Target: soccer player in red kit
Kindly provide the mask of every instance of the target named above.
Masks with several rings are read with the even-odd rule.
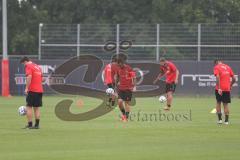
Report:
[[[126,122],[128,120],[130,111],[130,103],[132,96],[132,92],[136,89],[135,84],[136,86],[136,77],[135,73],[131,67],[129,65],[125,64],[125,60],[124,59],[119,57],[118,62],[119,68],[117,74],[117,80],[118,98],[118,102],[119,108],[122,113],[122,121]]]
[[[215,63],[214,70],[214,74],[216,77],[217,81],[215,89],[215,94],[217,103],[216,104],[216,108],[218,119],[218,124],[222,124],[222,120],[221,103],[222,103],[224,107],[225,120],[224,124],[229,124],[229,110],[228,103],[231,103],[231,97],[230,93],[232,86],[236,81],[234,74],[231,68],[232,67],[230,67],[219,60],[215,60],[214,63]]]
[[[115,54],[112,58],[111,63],[107,64],[104,69],[104,84],[108,86],[106,87],[113,89],[113,90],[115,89],[115,85],[116,77],[115,77],[117,73],[118,67],[117,61],[117,57]],[[113,94],[109,96],[108,104],[106,105],[110,106],[110,102],[113,107],[115,103],[115,95]]]
[[[175,65],[171,62],[166,60],[163,58],[161,58],[160,61],[160,73],[156,79],[155,79],[153,83],[155,84],[162,78],[160,77],[166,76],[166,91],[165,89],[167,100],[167,106],[163,109],[167,111],[170,110],[171,104],[172,104],[173,96],[174,91],[175,93],[176,86],[178,82],[179,71]]]
[[[24,128],[35,129],[39,129],[40,115],[40,108],[42,105],[42,96],[43,90],[42,81],[43,81],[41,68],[36,64],[31,61],[30,60],[28,57],[23,57],[20,62],[25,65],[26,83],[25,93],[27,96],[26,95],[27,111],[27,115],[28,125]],[[33,107],[35,118],[35,124],[33,127],[32,120],[32,109]]]

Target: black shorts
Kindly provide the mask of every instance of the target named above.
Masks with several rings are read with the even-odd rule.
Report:
[[[128,90],[119,90],[118,93],[119,98],[118,96],[118,98],[123,100],[124,101],[131,101],[132,97],[132,91]]]
[[[176,88],[176,84],[174,83],[166,83],[166,90],[165,91],[166,93],[171,91],[172,92],[174,93]]]
[[[223,91],[221,96],[220,94],[219,94],[217,90],[215,90],[215,94],[217,102],[227,103],[231,103],[231,98],[230,91]]]
[[[33,92],[29,91],[31,92],[28,92],[26,99],[27,105],[29,107],[41,107],[42,105],[42,93]]]
[[[115,88],[115,84],[114,83],[111,83],[107,84],[108,88],[110,88],[114,89]]]

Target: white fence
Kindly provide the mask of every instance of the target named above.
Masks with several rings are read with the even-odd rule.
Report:
[[[153,60],[157,60],[162,56],[174,60],[191,60],[195,61],[208,60],[212,60],[216,58],[220,58],[224,60],[240,60],[240,24],[119,24],[115,25],[109,24],[63,24],[65,25],[57,24],[39,24],[39,59],[64,59],[82,54],[93,54],[103,58],[109,58],[111,54],[122,52],[119,46],[120,42],[126,40],[132,42],[132,47],[126,51],[129,56],[129,59]],[[109,52],[103,50],[104,45],[109,41],[116,43],[116,50]]]

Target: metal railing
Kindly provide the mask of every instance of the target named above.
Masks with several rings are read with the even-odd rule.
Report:
[[[240,24],[119,24],[115,25],[109,24],[66,24],[62,25],[58,24],[39,24],[39,59],[50,59],[52,58],[63,59],[84,54],[93,54],[103,58],[109,58],[112,53],[117,53],[121,52],[119,45],[120,42],[125,40],[132,41],[132,47],[127,52],[130,59],[153,60],[158,61],[161,56],[174,60],[191,60],[195,61],[208,60],[219,58],[226,60],[240,60]],[[109,41],[116,43],[116,50],[110,53],[103,50],[104,45]]]

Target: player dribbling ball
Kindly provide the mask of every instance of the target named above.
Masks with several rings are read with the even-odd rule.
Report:
[[[31,61],[30,60],[28,57],[25,57],[21,59],[20,63],[24,64],[25,68],[26,80],[25,95],[26,93],[26,104],[27,102],[26,109],[26,113],[28,124],[23,128],[28,129],[39,129],[40,117],[40,108],[42,105],[42,99],[43,89],[42,82],[43,80],[41,68],[36,64]],[[35,124],[33,127],[32,118],[32,113],[34,111],[35,120]]]

